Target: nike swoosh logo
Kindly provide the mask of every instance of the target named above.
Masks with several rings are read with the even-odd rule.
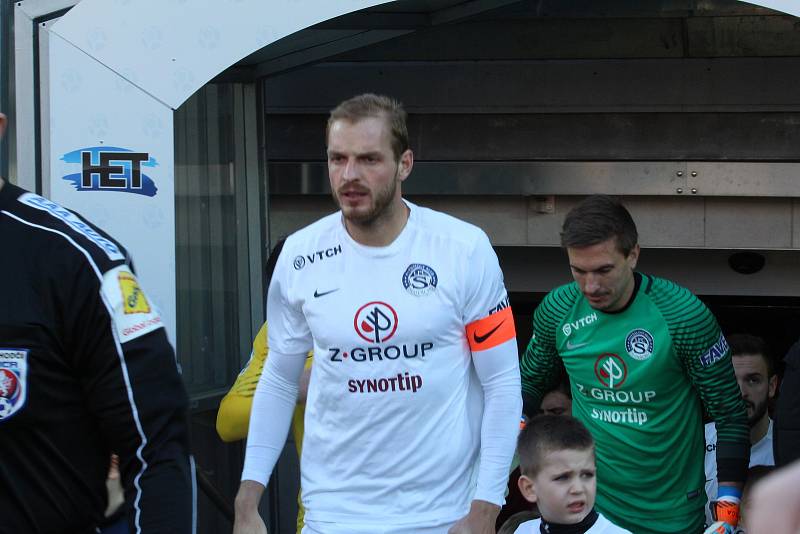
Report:
[[[484,335],[479,336],[476,332],[472,335],[475,342],[479,344],[483,342],[487,339],[496,331],[500,328],[505,321],[505,319],[502,321],[492,329]]]
[[[566,346],[568,350],[574,350],[582,347],[588,345],[588,342],[580,343],[576,343],[574,344],[569,341],[568,340]]]
[[[314,295],[315,299],[329,294],[335,292],[339,290],[339,287],[335,289],[323,292],[319,292],[318,290],[315,290]]]

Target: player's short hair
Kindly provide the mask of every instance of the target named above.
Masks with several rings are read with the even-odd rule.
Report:
[[[775,373],[774,364],[771,352],[767,343],[763,338],[750,334],[740,333],[726,337],[730,350],[732,356],[745,355],[758,355],[762,357],[767,367],[768,377],[772,377]]]
[[[579,248],[594,245],[605,241],[611,238],[616,238],[617,249],[627,257],[638,241],[638,234],[636,226],[629,212],[618,199],[605,195],[593,195],[585,199],[571,210],[567,215],[562,226],[561,239],[562,246],[566,248]]]
[[[366,93],[351,98],[342,102],[331,111],[326,128],[326,145],[329,138],[330,129],[335,121],[344,120],[354,123],[366,118],[375,117],[384,118],[390,129],[392,151],[397,162],[400,157],[409,147],[409,141],[407,125],[407,114],[401,102],[388,96]]]
[[[568,415],[539,415],[529,420],[525,427],[519,434],[517,444],[517,451],[519,455],[521,474],[528,476],[534,476],[543,468],[544,457],[547,453],[562,450],[585,450],[594,448],[594,441],[588,429],[577,419]]]

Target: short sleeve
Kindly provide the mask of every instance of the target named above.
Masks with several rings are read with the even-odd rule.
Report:
[[[292,285],[297,280],[290,263],[286,258],[291,258],[292,254],[282,253],[279,257],[268,291],[266,316],[269,326],[268,336],[270,350],[284,354],[301,354],[305,356],[313,347],[313,341],[308,323],[302,309],[302,302],[293,296]],[[285,248],[289,249],[291,243],[288,239]]]
[[[463,316],[464,324],[467,325],[510,307],[509,301],[498,259],[485,233],[480,231],[475,244],[465,263],[466,272],[465,297],[465,304],[463,310]]]

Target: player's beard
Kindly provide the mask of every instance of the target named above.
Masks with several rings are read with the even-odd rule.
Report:
[[[752,407],[752,415],[748,415],[748,423],[751,428],[755,426],[764,416],[767,412],[767,406],[768,402],[765,398],[762,402],[754,403],[749,401],[745,401],[746,407]]]
[[[383,215],[391,204],[397,191],[398,183],[397,176],[398,172],[396,171],[392,179],[388,182],[384,188],[372,190],[369,193],[372,203],[368,210],[361,212],[354,210],[346,210],[340,201],[338,191],[333,194],[334,200],[342,211],[344,217],[347,221],[360,226],[369,226]]]

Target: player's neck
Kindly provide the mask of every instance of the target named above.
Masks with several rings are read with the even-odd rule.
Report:
[[[1,191],[3,187],[5,183],[5,182],[1,176],[0,179],[0,189]]]
[[[345,219],[344,224],[350,236],[358,243],[366,246],[381,247],[390,245],[400,234],[405,227],[411,211],[399,196],[396,201],[391,203],[382,214],[372,221],[364,224]]]
[[[757,443],[766,436],[769,426],[769,418],[766,413],[750,430],[750,441],[752,446]]]

